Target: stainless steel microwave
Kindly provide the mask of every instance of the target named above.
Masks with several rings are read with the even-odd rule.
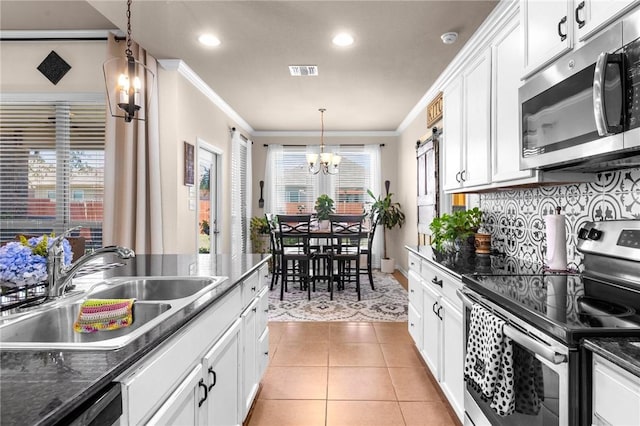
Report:
[[[527,81],[519,90],[521,119],[520,158],[520,169],[593,171],[640,166],[640,9],[578,49],[564,56],[551,66]]]

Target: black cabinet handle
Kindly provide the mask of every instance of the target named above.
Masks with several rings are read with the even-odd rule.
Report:
[[[465,178],[466,170],[467,169],[463,170],[462,169],[460,177],[462,182],[466,181],[466,176]]]
[[[567,21],[567,17],[565,16],[558,22],[557,31],[558,29],[558,34],[560,37],[561,41],[564,41],[567,37],[567,33],[562,34],[562,25],[566,23]]]
[[[440,286],[438,287],[443,287],[443,281],[437,279],[437,276],[433,276],[435,277],[430,281],[434,284]]]
[[[213,379],[211,384],[209,385],[208,389],[210,392],[212,388],[216,385],[217,381],[217,375],[215,371],[214,372],[213,367],[209,367],[208,372],[209,374],[213,376]]]
[[[581,28],[585,25],[586,21],[587,20],[582,20],[579,18],[580,10],[582,10],[584,8],[585,4],[585,2],[583,1],[579,3],[577,8],[575,10],[575,20],[578,24],[578,27]]]
[[[456,181],[460,183],[461,183],[460,177],[461,173],[462,172],[457,172],[456,175]]]
[[[206,400],[208,395],[208,391],[207,387],[204,383],[204,379],[200,379],[198,385],[204,389],[204,397],[199,401],[198,406],[200,407]]]
[[[443,320],[443,318],[440,313],[443,308],[444,307],[440,306],[437,311],[436,314],[440,320]]]
[[[438,315],[437,310],[436,312],[436,307],[438,304],[437,300],[433,305],[432,308],[433,313],[436,315]]]
[[[254,286],[255,287],[251,287],[251,291],[255,292],[256,291],[256,287]]]
[[[252,309],[253,312],[257,312],[257,307],[255,307],[253,308]]]

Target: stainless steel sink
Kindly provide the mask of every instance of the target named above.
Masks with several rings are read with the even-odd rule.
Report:
[[[138,302],[134,303],[133,312],[133,321],[130,326],[115,330],[101,331],[93,333],[79,333],[74,330],[73,325],[78,315],[82,303],[63,304],[53,307],[7,324],[0,328],[0,348],[82,348],[89,349],[104,348],[108,349],[120,347],[147,331],[163,318],[173,313],[169,303],[158,303]]]
[[[121,277],[105,280],[95,285],[84,295],[80,296],[64,298],[50,305],[43,305],[28,312],[6,320],[0,326],[0,349],[68,349],[89,350],[102,349],[106,350],[119,348],[137,338],[226,280],[226,277]],[[127,299],[135,298],[132,325],[116,330],[100,331],[93,333],[78,333],[74,331],[73,325],[78,315],[82,302],[87,299]]]
[[[208,278],[194,277],[142,277],[140,278],[133,278],[124,280],[120,279],[104,282],[91,290],[88,296],[89,298],[104,299],[123,299],[134,298],[148,301],[155,300],[162,301],[180,299],[191,296],[205,289],[209,289],[224,279],[223,277],[212,277]]]

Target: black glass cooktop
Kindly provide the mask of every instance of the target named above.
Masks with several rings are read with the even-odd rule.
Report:
[[[568,343],[576,343],[582,336],[609,336],[615,334],[640,334],[640,290],[603,282],[577,274],[490,275],[463,275],[463,282],[471,289],[506,309],[515,315],[531,323]]]

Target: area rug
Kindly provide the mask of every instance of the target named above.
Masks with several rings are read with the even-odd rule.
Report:
[[[329,294],[326,283],[319,282],[315,292],[311,292],[311,300],[307,300],[307,292],[300,290],[298,283],[289,284],[289,291],[284,293],[284,300],[280,301],[280,282],[269,294],[269,321],[407,321],[408,309],[408,299],[407,292],[392,275],[374,271],[373,273],[375,290],[372,290],[366,275],[361,276],[361,301],[357,301],[357,295],[355,291],[355,284],[347,284],[346,289],[341,291],[334,291],[334,300],[330,300]]]

